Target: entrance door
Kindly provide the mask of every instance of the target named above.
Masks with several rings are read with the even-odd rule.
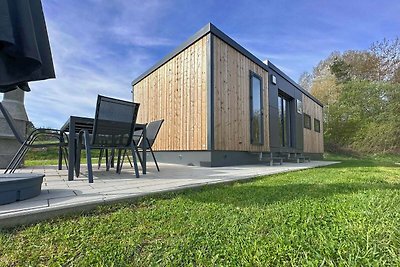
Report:
[[[291,100],[289,98],[279,94],[278,99],[278,105],[279,119],[278,123],[279,131],[279,136],[281,147],[292,147],[291,121],[290,110],[290,102]]]

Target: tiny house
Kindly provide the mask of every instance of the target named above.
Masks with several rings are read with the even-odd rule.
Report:
[[[201,29],[183,44],[133,81],[133,100],[141,104],[137,121],[146,122],[163,118],[165,121],[153,148],[159,161],[204,166],[220,166],[255,163],[259,162],[260,155],[272,153],[289,154],[301,154],[314,158],[320,158],[323,153],[323,105],[314,97],[298,85],[271,62],[263,62],[210,23]]]

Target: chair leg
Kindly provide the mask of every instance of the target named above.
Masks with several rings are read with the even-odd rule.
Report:
[[[136,154],[139,160],[140,164],[140,167],[141,165],[143,169],[143,161],[141,156],[140,155],[138,147],[136,143],[134,142],[136,141],[132,141],[133,145],[135,148]]]
[[[15,171],[22,162],[27,152],[29,151],[30,147],[36,140],[39,135],[40,134],[32,134],[34,135],[30,135],[26,141],[24,142],[22,146],[23,146],[22,150],[19,150],[20,154],[19,152],[18,156],[16,155],[17,156],[13,166],[11,170],[11,173],[14,173]]]
[[[23,144],[20,147],[17,152],[14,156],[7,168],[6,171],[8,170],[9,173],[14,173],[22,161],[24,157],[29,149],[29,146],[36,140],[37,136],[38,135],[34,135],[34,137],[30,139],[25,140]]]
[[[79,177],[80,173],[81,154],[81,152],[82,136],[83,135],[79,134],[77,143],[76,150],[75,152],[73,151],[69,153],[75,153],[75,162],[73,163],[70,163],[70,167],[74,166],[73,167],[75,168],[75,173],[76,177]],[[71,164],[75,164],[73,165]]]
[[[139,178],[139,172],[136,158],[135,154],[135,150],[133,144],[131,144],[131,149],[133,160],[134,166],[136,177],[137,178]]]
[[[30,147],[29,146],[33,144],[39,135],[37,134],[33,134],[35,135],[30,135],[27,140],[24,141],[20,147],[17,152],[14,156],[9,165],[7,168],[5,174],[8,170],[9,173],[14,173],[17,168],[21,163],[23,159]]]
[[[127,151],[128,150],[124,149],[124,154],[123,152],[122,159],[120,165],[120,172],[122,169],[125,157],[127,155]],[[131,167],[134,167],[132,165],[131,163]]]
[[[104,148],[100,149],[100,153],[98,163],[98,168],[99,170],[101,166],[102,156],[103,158],[103,153],[104,149],[102,149]]]
[[[133,168],[133,165],[131,160],[129,156],[129,154],[126,154],[127,157],[131,167]]]
[[[68,157],[68,152],[67,148],[64,148],[64,153],[63,154],[66,167],[67,171],[69,167],[68,163],[68,159],[67,161]]]
[[[110,167],[110,158],[108,154],[108,149],[105,150],[106,165],[106,171],[109,171]]]
[[[153,158],[158,171],[159,173],[160,170],[156,159],[152,149],[150,146],[149,148]]]
[[[27,152],[28,152],[29,148],[28,146],[25,146],[21,151],[18,156],[16,160],[15,160],[13,165],[11,169],[11,173],[14,173],[15,171],[22,162],[23,159]]]
[[[16,160],[26,144],[26,140],[20,147],[13,157],[12,159],[6,168],[5,172],[4,172],[5,174],[9,172],[10,174],[11,172]]]
[[[88,173],[88,179],[89,183],[93,183],[93,174],[91,158],[90,140],[90,137],[88,131],[84,131],[84,139],[86,150],[86,154]]]
[[[23,151],[25,148],[23,144],[21,147],[14,156],[8,165],[4,173],[14,173],[14,172],[18,165],[18,163],[17,163],[20,157],[20,154],[24,152]]]
[[[116,169],[116,173],[120,174],[121,172],[122,166],[120,166],[121,162],[121,149],[118,149],[117,164]]]
[[[111,165],[110,163],[112,169],[113,167],[114,169],[114,164],[115,154],[115,150],[113,147],[111,150]]]

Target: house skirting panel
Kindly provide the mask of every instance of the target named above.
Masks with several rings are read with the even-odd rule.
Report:
[[[188,165],[195,166],[211,167],[230,166],[238,165],[255,164],[261,163],[259,159],[259,153],[242,152],[234,151],[159,151],[155,153],[158,162],[159,162]],[[147,160],[152,162],[152,158],[150,154],[148,154]]]
[[[159,151],[155,152],[156,158],[158,162],[166,163],[179,164],[193,166],[212,167],[233,166],[238,165],[261,164],[265,164],[265,162],[259,160],[260,155],[258,152],[254,152],[228,151]],[[309,157],[313,160],[319,160],[323,159],[323,154],[317,153],[304,153],[304,155]],[[147,156],[148,163],[153,161],[150,153]],[[265,157],[270,152],[264,152]]]

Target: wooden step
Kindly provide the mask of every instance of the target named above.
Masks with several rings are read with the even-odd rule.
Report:
[[[259,157],[260,161],[268,162],[270,166],[273,166],[275,162],[276,163],[282,165],[284,159],[281,157],[274,156],[273,153],[264,153],[266,154],[260,153]]]

